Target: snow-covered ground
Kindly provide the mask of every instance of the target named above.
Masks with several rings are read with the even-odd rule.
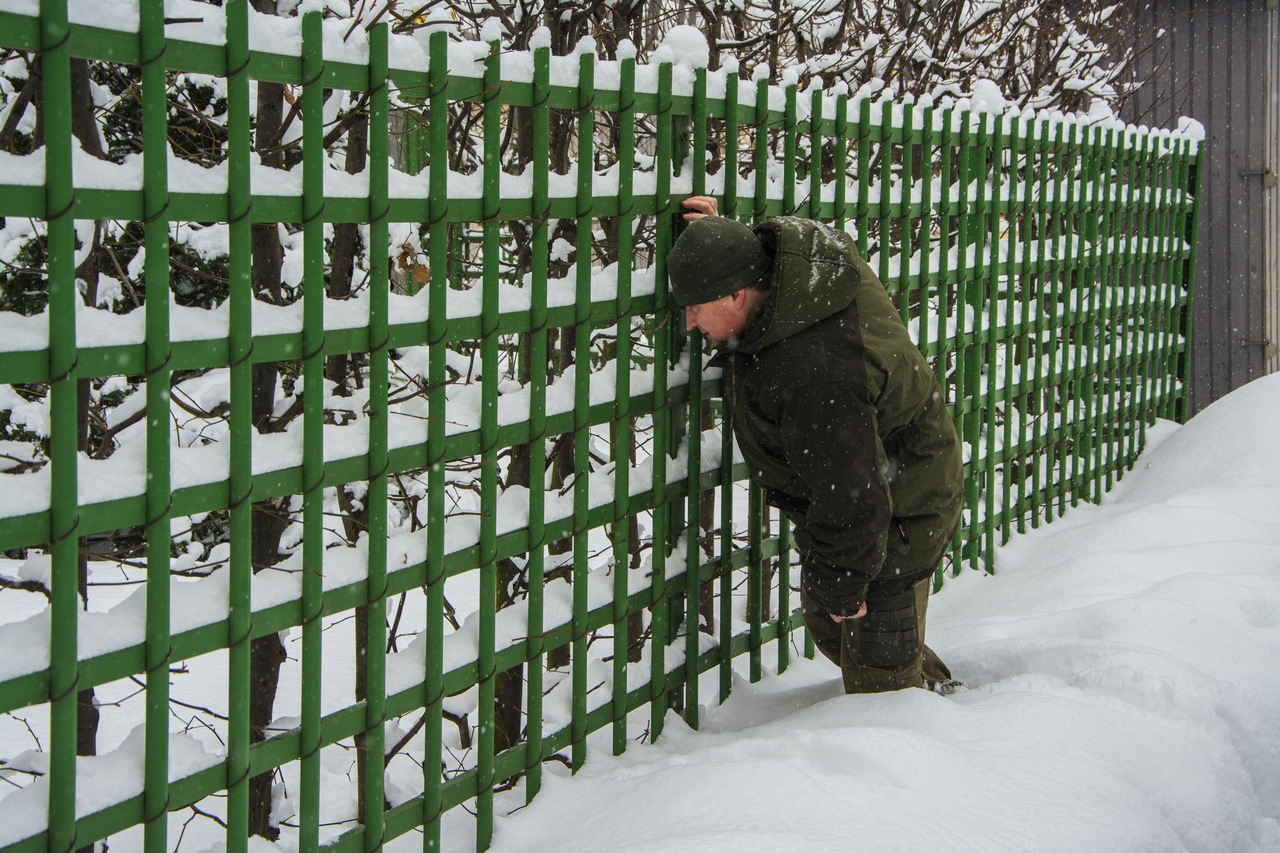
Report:
[[[716,673],[706,676],[701,730],[693,732],[673,715],[657,745],[633,744],[623,758],[610,758],[609,733],[596,733],[586,767],[572,780],[557,763],[547,763],[543,792],[524,809],[522,785],[495,798],[498,821],[495,851],[725,851],[855,849],[866,851],[1223,851],[1280,850],[1280,437],[1280,374],[1253,383],[1211,407],[1184,427],[1162,422],[1149,435],[1148,451],[1100,507],[1085,505],[998,550],[995,577],[969,572],[948,581],[930,605],[929,641],[970,689],[947,698],[918,690],[878,696],[844,697],[835,668],[825,661],[795,661],[786,673],[752,685],[741,680],[725,705],[716,706]],[[99,733],[100,761],[132,760],[115,778],[141,789],[141,765],[133,684],[99,687],[99,701],[133,701],[134,712],[108,707]],[[187,701],[220,709],[226,701],[224,653],[194,660],[175,687]],[[326,708],[350,700],[350,621],[326,633]],[[336,750],[323,769],[325,814],[354,815],[351,757]],[[223,839],[216,824],[176,813],[170,820],[170,849],[215,850]],[[0,717],[0,746],[11,756],[47,734],[46,713]],[[0,791],[0,844],[30,834],[17,824],[44,818],[22,806],[22,790]],[[461,808],[445,815],[446,853],[474,850],[474,819]],[[192,719],[183,738],[206,745],[196,763],[218,760],[221,745]],[[296,714],[297,668],[286,667],[277,714]],[[36,595],[13,593],[0,597],[9,621],[42,604]],[[109,839],[118,851],[141,850],[141,832],[134,829]],[[390,851],[421,850],[421,835],[411,832],[387,844]],[[292,852],[297,836],[290,835],[273,849]],[[287,766],[288,790],[295,790],[296,766]]]
[[[705,708],[701,730],[694,733],[673,716],[661,740],[612,759],[601,742],[576,778],[549,777],[535,804],[497,822],[496,851],[733,851],[781,850],[944,851],[1280,851],[1280,435],[1280,374],[1257,381],[1207,409],[1183,428],[1161,423],[1137,466],[1099,507],[1083,506],[1000,549],[994,578],[971,573],[950,581],[930,606],[929,640],[969,688],[948,698],[917,690],[874,696],[843,696],[835,668],[824,661],[800,661],[780,677],[738,686],[725,706]]]

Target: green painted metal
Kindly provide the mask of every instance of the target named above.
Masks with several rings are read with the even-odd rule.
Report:
[[[526,70],[493,42],[471,72],[451,54],[448,35],[432,33],[422,67],[395,67],[387,24],[369,30],[367,63],[325,58],[326,22],[314,11],[300,21],[301,51],[292,57],[248,49],[248,0],[227,0],[225,48],[168,38],[157,0],[143,3],[137,34],[70,25],[61,0],[42,0],[38,16],[0,12],[0,46],[43,51],[47,181],[39,187],[0,184],[0,214],[47,222],[50,345],[36,352],[0,352],[0,383],[48,383],[50,504],[0,521],[0,549],[45,549],[52,555],[50,665],[0,683],[0,712],[49,707],[49,828],[4,850],[71,850],[139,825],[148,851],[168,847],[180,825],[168,813],[215,797],[224,805],[226,849],[247,851],[250,776],[287,767],[297,778],[296,846],[368,852],[415,831],[428,851],[440,850],[462,807],[473,813],[476,849],[488,847],[497,816],[536,797],[547,760],[582,767],[591,733],[608,728],[612,753],[659,736],[672,709],[697,726],[702,672],[724,701],[739,665],[752,681],[787,666],[800,643],[791,531],[733,460],[726,377],[703,372],[704,350],[662,285],[682,195],[716,193],[724,213],[749,221],[784,212],[817,217],[853,234],[941,379],[967,452],[964,520],[944,568],[992,567],[997,543],[1103,495],[1136,459],[1155,417],[1183,417],[1202,148],[1182,137],[881,101],[728,77],[719,96],[705,68],[689,75],[581,55],[553,74],[549,48],[534,48]],[[168,291],[170,222],[222,222],[229,236],[226,337],[175,341],[167,298],[145,300],[145,335],[134,344],[79,344],[76,331],[75,217],[142,221],[147,241],[145,276],[153,294]],[[142,66],[143,181],[137,190],[79,188],[72,165],[69,92],[71,56]],[[90,815],[75,816],[77,694],[132,676],[145,678],[143,793]],[[146,490],[91,504],[78,502],[77,382],[119,376],[145,380]],[[145,532],[147,604],[141,643],[79,661],[79,538],[131,526]],[[325,399],[324,359],[336,354],[365,360],[367,445],[350,441],[318,403],[304,407],[298,462],[267,472],[251,418],[255,364],[293,362],[305,400]],[[171,185],[166,161],[165,73],[181,70],[224,77],[227,102],[226,190]],[[170,623],[170,519],[225,512],[229,545],[226,620],[175,632]],[[169,666],[226,650],[225,754],[212,768],[171,781]],[[170,443],[170,384],[190,371],[228,372],[227,470],[212,483],[180,486],[183,451]],[[301,95],[301,191],[288,196],[254,192],[250,81],[286,81]],[[301,329],[255,334],[250,226],[275,221],[302,235]],[[252,508],[254,501],[300,495],[302,576],[294,598],[253,611]],[[252,639],[299,628],[300,716],[295,726],[255,742],[249,727]],[[368,192],[338,195],[326,182],[325,91],[368,92]],[[368,321],[333,324],[344,308],[326,295],[328,223],[367,225]],[[363,611],[364,682],[346,707],[321,705],[328,626]],[[349,485],[363,492],[368,515],[361,574],[334,577],[345,556],[326,533],[325,494]],[[428,272],[420,317],[401,316],[387,251],[391,227],[420,225]],[[360,818],[331,824],[320,797],[326,757],[353,746],[362,786]],[[391,723],[418,727],[412,748],[422,774],[407,799],[384,784]],[[499,747],[499,675],[523,670],[526,680],[516,745]],[[456,583],[477,591],[471,654],[459,656],[444,604]],[[398,595],[414,596],[423,614],[415,658],[398,646],[385,616]],[[422,410],[409,419],[395,393],[406,351],[425,347]],[[509,459],[525,444],[532,459],[527,522],[507,515]],[[477,175],[454,171],[451,118],[476,116]],[[407,117],[400,172],[426,175],[426,191],[404,192],[389,160],[392,105]],[[503,142],[519,112],[531,127],[526,184],[503,159]],[[474,467],[474,538],[459,546],[452,532],[467,521],[451,470]],[[404,534],[395,497],[406,477],[421,485],[422,524]],[[576,175],[559,175],[552,156],[553,120],[569,124]],[[572,472],[553,490],[539,467],[562,441],[572,441]],[[445,720],[462,696],[475,697],[464,717],[475,739],[462,755]],[[566,219],[575,225],[569,274],[554,241]],[[572,379],[547,368],[556,344],[572,351]],[[528,233],[524,266],[511,273],[515,223]],[[571,539],[567,571],[546,558],[551,544]],[[497,587],[504,560],[524,569],[513,589]],[[704,530],[703,495],[719,502]],[[548,665],[567,650],[569,670]]]
[[[627,58],[621,62],[620,88],[626,100],[620,105],[618,132],[619,201],[617,263],[615,382],[615,409],[611,432],[614,486],[611,536],[613,543],[613,663],[612,684],[613,754],[624,753],[628,740],[628,664],[631,650],[629,592],[632,544],[631,521],[630,477],[634,445],[631,411],[631,365],[633,350],[631,330],[633,326],[632,275],[635,259],[633,254],[635,145],[635,59]]]
[[[299,754],[299,849],[315,849],[319,845],[321,728],[323,578],[325,570],[325,551],[323,543],[324,436],[324,405],[306,404],[303,414],[303,571],[301,595],[301,714]],[[320,11],[306,13],[302,23],[303,221],[303,334],[302,379],[304,400],[324,400],[324,261],[323,228],[325,155],[323,148],[323,47]]]
[[[589,557],[589,490],[591,354],[588,327],[591,310],[591,266],[587,261],[593,249],[593,168],[579,168],[577,172],[576,244],[574,328],[572,338],[574,373],[573,398],[573,555],[572,574],[573,600],[571,677],[572,681],[571,765],[574,770],[580,769],[586,758],[588,669]],[[578,151],[579,164],[594,164],[594,56],[584,53],[579,59],[577,134],[583,142]]]
[[[445,488],[445,427],[447,415],[446,379],[448,231],[449,227],[447,108],[448,39],[444,32],[435,32],[430,39],[427,119],[429,128],[428,254],[430,271],[428,312],[429,386],[427,437],[427,594],[425,674],[423,684],[424,732],[422,823],[424,853],[434,853],[441,849],[441,819],[446,808],[444,782],[439,770],[443,757],[442,735],[445,688],[443,657],[444,586],[446,577],[444,560]]]
[[[72,179],[71,82],[67,0],[41,0],[39,46],[42,53],[42,99],[45,106],[45,216],[47,221],[49,325],[48,370],[50,407],[50,476],[51,498],[47,539],[51,562],[50,622],[60,628],[50,632],[50,663],[45,697],[50,712],[49,735],[50,745],[47,850],[67,853],[83,842],[77,835],[76,798],[77,701],[81,685],[78,661],[78,562],[80,514],[76,497],[78,486],[77,347],[74,208],[75,196]]]
[[[533,99],[533,145],[531,293],[529,358],[532,365],[547,364],[548,336],[547,310],[549,215],[549,110],[540,107],[549,99],[550,48],[542,47],[534,50]],[[529,514],[528,595],[529,653],[527,657],[526,803],[531,802],[540,788],[543,753],[544,613],[545,523],[545,489],[531,489]],[[546,370],[531,370],[530,433],[530,459],[546,459],[547,413],[546,409],[547,379]]]
[[[227,0],[228,184],[229,300],[231,317],[228,336],[228,361],[230,377],[230,427],[228,511],[230,537],[228,615],[228,699],[226,844],[228,853],[247,853],[249,825],[251,646],[253,623],[251,600],[252,574],[252,406],[254,341],[252,320],[251,159],[251,130],[248,34],[248,0]]]
[[[499,209],[501,168],[500,145],[501,115],[496,93],[500,90],[501,58],[500,45],[495,40],[485,61],[482,130],[485,155],[483,168],[482,253],[483,264],[481,326],[482,392],[480,425],[481,505],[496,508],[498,495],[498,428],[497,419],[499,279]],[[477,760],[476,849],[486,849],[492,836],[495,738],[496,618],[499,592],[497,581],[497,512],[483,513],[480,528],[480,579],[478,672],[479,702],[477,730],[478,753]]]
[[[144,746],[144,849],[150,853],[166,851],[169,795],[170,568],[169,559],[171,490],[170,383],[169,299],[148,299],[145,304],[146,350],[146,448],[147,452],[146,527],[146,686]],[[140,30],[143,143],[143,200],[146,285],[151,292],[169,293],[168,148],[166,120],[167,105],[163,0],[149,0],[140,5]]]
[[[387,624],[385,617],[388,591],[387,560],[389,461],[388,456],[389,432],[388,398],[389,386],[389,289],[373,288],[370,292],[369,338],[369,432],[367,606],[365,712],[364,735],[358,746],[362,747],[366,788],[363,794],[364,853],[382,849],[385,833],[384,801],[385,797],[386,708]],[[369,179],[370,224],[370,245],[387,245],[389,237],[389,157],[388,24],[382,23],[370,30]],[[380,281],[389,279],[388,255],[380,252],[370,256],[370,280]]]
[[[674,407],[657,407],[653,412],[653,531],[652,542],[662,545],[654,549],[650,584],[651,620],[650,665],[650,731],[653,738],[661,736],[667,711],[674,699],[674,685],[669,682],[666,661],[668,647],[672,639],[672,622],[667,589],[668,547],[678,529],[672,510],[675,496],[668,488],[668,465],[675,446],[678,409]],[[663,63],[658,72],[658,97],[655,119],[655,196],[663,204],[658,212],[654,273],[658,281],[665,280],[666,256],[673,240],[670,202],[672,117],[671,66]],[[674,343],[682,316],[663,287],[656,292],[654,326],[654,364],[656,368],[654,378],[654,400],[663,400],[669,397],[668,373],[676,355]]]

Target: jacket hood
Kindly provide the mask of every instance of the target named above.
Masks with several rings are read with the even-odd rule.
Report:
[[[769,218],[755,229],[763,244],[772,247],[774,260],[770,290],[737,346],[737,351],[752,354],[793,335],[846,308],[853,300],[860,278],[855,244],[849,235],[816,221],[793,217]]]

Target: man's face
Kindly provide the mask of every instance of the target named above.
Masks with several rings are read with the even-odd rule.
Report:
[[[685,306],[686,329],[690,331],[697,329],[718,345],[722,345],[733,339],[739,338],[745,329],[748,314],[743,292],[739,291],[711,302]]]

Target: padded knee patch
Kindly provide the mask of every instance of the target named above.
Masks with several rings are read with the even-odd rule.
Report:
[[[859,662],[868,666],[891,668],[904,666],[915,661],[921,650],[918,631],[914,590],[909,587],[903,590],[884,593],[874,590],[867,598],[868,613],[859,622]]]

